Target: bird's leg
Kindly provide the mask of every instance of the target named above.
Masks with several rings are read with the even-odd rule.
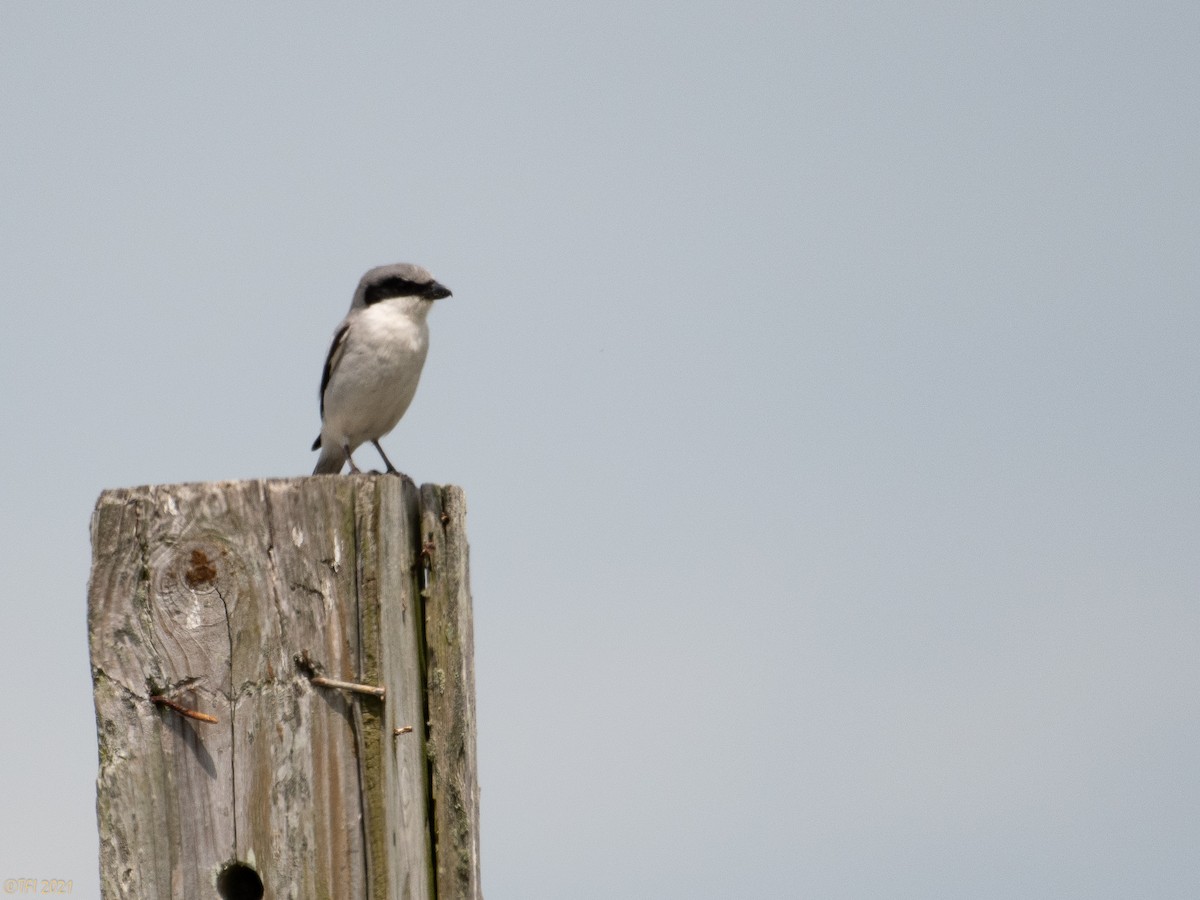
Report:
[[[384,452],[383,449],[377,440],[372,440],[372,443],[379,453],[386,465],[386,474],[401,474],[390,461]]]
[[[350,450],[349,445],[343,445],[343,449],[345,453],[346,459],[348,461],[351,474],[361,474],[361,472],[353,461]]]

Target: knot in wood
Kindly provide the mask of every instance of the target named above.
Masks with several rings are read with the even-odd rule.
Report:
[[[190,564],[184,575],[185,583],[192,589],[208,584],[215,580],[217,576],[217,570],[214,563],[202,549],[193,549],[191,553]]]

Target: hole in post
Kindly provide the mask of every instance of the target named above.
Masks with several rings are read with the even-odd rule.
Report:
[[[258,874],[252,867],[240,862],[234,861],[226,866],[219,875],[217,881],[217,890],[223,900],[261,900],[264,895],[264,886]]]

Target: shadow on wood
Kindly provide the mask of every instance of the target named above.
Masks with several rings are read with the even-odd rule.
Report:
[[[176,897],[357,898],[476,898],[480,896],[472,631],[464,496],[457,487],[415,486],[406,479],[383,476],[328,477],[147,487],[103,492],[92,520],[93,565],[89,590],[89,628],[100,756],[97,793],[104,899]]]

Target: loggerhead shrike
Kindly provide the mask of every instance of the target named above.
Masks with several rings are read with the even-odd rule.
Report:
[[[428,349],[428,329],[426,318],[434,300],[451,296],[451,291],[433,279],[428,270],[412,264],[395,264],[372,268],[361,278],[349,311],[335,333],[325,364],[320,388],[321,432],[311,449],[322,449],[313,474],[337,474],[348,460],[351,473],[360,472],[350,454],[364,442],[371,442],[383,458],[388,474],[397,472],[377,441],[394,428],[413,400]]]

